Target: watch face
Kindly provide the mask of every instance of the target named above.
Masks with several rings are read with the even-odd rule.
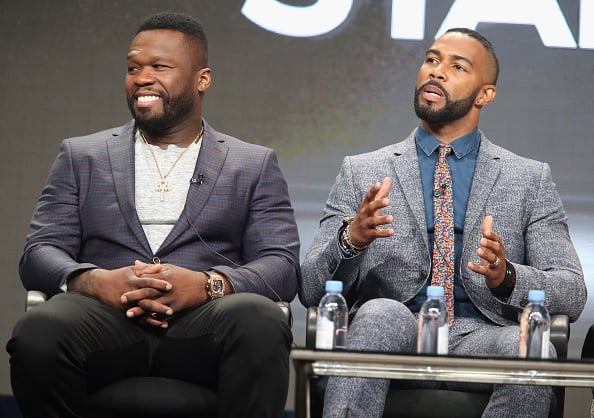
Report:
[[[224,283],[222,279],[214,278],[211,282],[211,290],[213,295],[216,296],[223,296],[224,294]]]

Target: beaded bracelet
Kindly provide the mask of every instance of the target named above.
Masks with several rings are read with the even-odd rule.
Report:
[[[339,242],[341,247],[348,255],[352,257],[357,255],[361,252],[365,250],[368,246],[362,247],[358,247],[353,244],[350,233],[350,225],[353,221],[355,217],[353,217],[343,219],[342,231],[340,233],[340,238]]]

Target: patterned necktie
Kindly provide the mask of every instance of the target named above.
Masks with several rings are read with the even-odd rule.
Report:
[[[452,182],[449,165],[446,158],[452,151],[451,146],[446,144],[440,144],[438,161],[435,167],[433,190],[434,218],[434,240],[432,261],[433,265],[431,285],[443,286],[448,313],[448,322],[451,327],[454,317],[454,301],[453,288],[455,259],[454,254],[454,227]]]

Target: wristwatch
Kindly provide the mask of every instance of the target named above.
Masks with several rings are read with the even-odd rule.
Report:
[[[206,292],[210,300],[218,299],[225,295],[225,287],[223,277],[215,271],[210,270],[203,272],[207,275],[207,280],[205,286]]]

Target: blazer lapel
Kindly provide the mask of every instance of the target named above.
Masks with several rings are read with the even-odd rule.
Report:
[[[124,126],[120,135],[115,135],[107,141],[108,152],[111,165],[114,182],[115,191],[122,215],[125,220],[143,248],[149,254],[153,254],[135,209],[134,170],[134,122],[130,121]]]
[[[189,231],[193,233],[189,224],[188,220],[194,225],[214,189],[216,183],[228,154],[228,149],[222,136],[208,125],[206,121],[203,121],[205,128],[200,151],[196,166],[193,174],[184,209],[174,227],[161,246],[159,252],[166,250],[168,246],[175,242],[180,235]]]
[[[394,180],[399,183],[408,204],[416,220],[426,245],[428,249],[427,231],[423,195],[415,142],[415,131],[405,140],[395,145],[394,156],[394,170],[396,175]]]
[[[481,133],[481,142],[477,158],[465,219],[465,224],[464,229],[465,233],[473,230],[476,222],[482,223],[483,219],[479,219],[479,215],[484,212],[483,210],[500,173],[500,160],[494,145]]]

